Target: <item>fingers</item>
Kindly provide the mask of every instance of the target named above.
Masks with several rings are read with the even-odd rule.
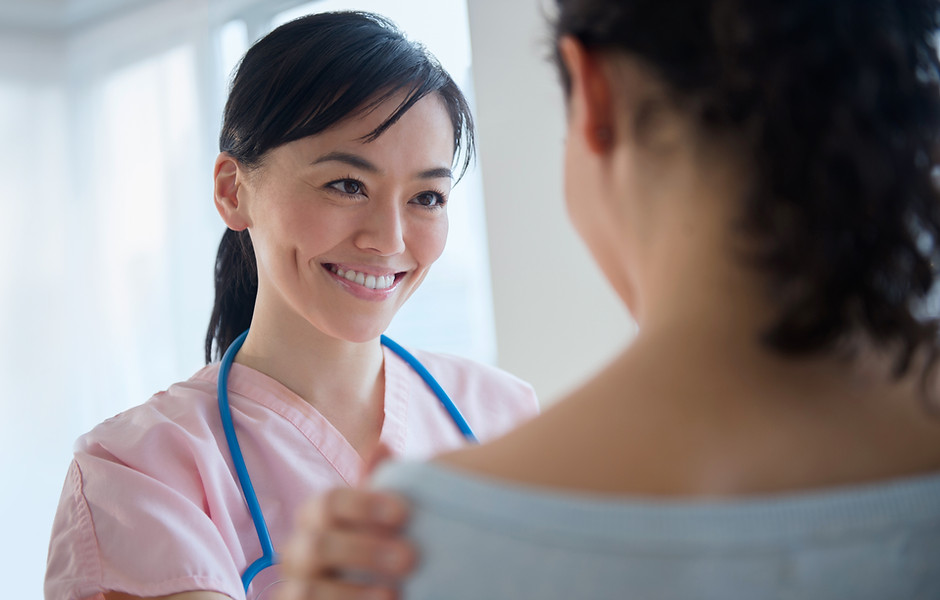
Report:
[[[302,509],[299,515],[299,527],[310,529],[320,529],[332,527],[371,528],[386,529],[390,531],[401,529],[406,523],[409,515],[409,506],[403,498],[393,494],[363,490],[356,488],[337,488],[326,493],[311,504]]]
[[[293,579],[280,585],[277,590],[277,600],[394,600],[398,597],[395,591],[388,588],[371,587],[334,580],[303,580]]]
[[[417,554],[413,546],[401,536],[408,517],[408,503],[397,495],[352,488],[342,488],[329,491],[300,510],[293,535],[281,551],[283,571],[298,589],[327,588],[337,594],[389,591],[380,583],[364,586],[350,580],[351,575],[361,576],[360,583],[367,581],[393,583],[412,571],[417,563]],[[358,596],[336,595],[341,598]]]
[[[381,578],[398,578],[410,572],[416,564],[416,554],[412,546],[402,539],[374,533],[332,529],[314,533],[300,531],[292,537],[282,553],[284,572],[292,577],[301,578],[332,577],[339,573],[354,572],[364,573]]]

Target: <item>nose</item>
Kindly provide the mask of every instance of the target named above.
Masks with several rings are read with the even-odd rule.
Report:
[[[364,250],[383,256],[391,256],[402,253],[405,248],[402,215],[402,209],[397,201],[390,199],[383,199],[372,202],[365,213],[355,240],[356,246]]]

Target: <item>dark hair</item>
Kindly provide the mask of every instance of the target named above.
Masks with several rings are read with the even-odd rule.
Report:
[[[333,12],[305,16],[278,27],[251,47],[242,60],[232,83],[225,109],[220,139],[220,151],[228,153],[248,169],[260,167],[267,152],[286,143],[322,132],[343,120],[365,112],[404,92],[405,97],[394,113],[364,139],[375,140],[423,97],[436,93],[448,111],[454,130],[455,163],[462,156],[460,175],[467,170],[474,151],[473,122],[467,101],[450,76],[421,45],[409,40],[386,18],[366,12]],[[205,358],[210,363],[214,343],[216,358],[250,325],[257,291],[257,270],[249,232],[227,230],[220,243],[215,266],[215,302],[205,341]]]
[[[928,308],[940,263],[940,205],[936,183],[940,118],[940,67],[937,54],[938,2],[929,0],[618,0],[559,0],[555,36],[572,35],[592,50],[626,52],[648,67],[667,88],[668,102],[693,119],[707,144],[709,139],[732,139],[749,164],[752,185],[742,207],[740,229],[759,249],[751,259],[768,274],[771,295],[779,309],[776,321],[764,332],[764,341],[782,354],[797,355],[836,348],[861,334],[882,347],[897,351],[896,377],[908,372],[914,353],[926,349],[929,355],[924,377],[935,360],[938,319]],[[558,59],[566,89],[571,85]]]

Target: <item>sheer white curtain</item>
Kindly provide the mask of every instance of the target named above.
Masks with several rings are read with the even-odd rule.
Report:
[[[63,49],[56,39],[0,35],[0,174],[0,291],[0,381],[3,385],[0,425],[0,514],[4,515],[4,542],[0,547],[0,560],[12,588],[12,597],[39,598],[44,547],[48,542],[48,527],[64,471],[60,468],[71,444],[64,440],[80,409],[69,399],[76,385],[57,375],[72,371],[72,366],[58,366],[73,351],[77,271],[83,268],[75,250],[75,232],[70,226],[76,216],[75,204],[69,201],[73,181],[68,173],[69,153],[63,132],[67,127],[68,107],[60,63]]]
[[[275,24],[302,13],[347,8],[381,11],[430,48],[470,94],[470,56],[464,0],[398,0],[394,2],[317,2],[237,0],[158,0],[73,31],[0,34],[0,269],[3,285],[0,295],[0,380],[4,385],[0,431],[1,514],[5,516],[0,562],[7,574],[6,597],[39,598],[50,527],[74,439],[100,421],[138,403],[201,367],[203,338],[211,306],[214,251],[224,228],[211,203],[211,172],[228,74],[247,44]],[[447,250],[422,287],[388,332],[409,345],[459,353],[492,363],[496,359],[479,176],[474,170],[455,188],[450,206],[452,226]]]

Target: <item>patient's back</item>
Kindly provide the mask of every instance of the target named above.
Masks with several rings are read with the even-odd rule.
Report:
[[[770,598],[831,599],[940,598],[940,473],[805,492],[748,497],[726,501],[645,501],[641,498],[553,491],[483,477],[440,464],[395,463],[381,468],[375,480],[376,486],[400,491],[413,500],[416,510],[409,532],[418,544],[422,564],[405,589],[405,598],[416,600],[446,597],[451,600],[488,598],[593,599],[619,598],[660,599],[701,599]]]

